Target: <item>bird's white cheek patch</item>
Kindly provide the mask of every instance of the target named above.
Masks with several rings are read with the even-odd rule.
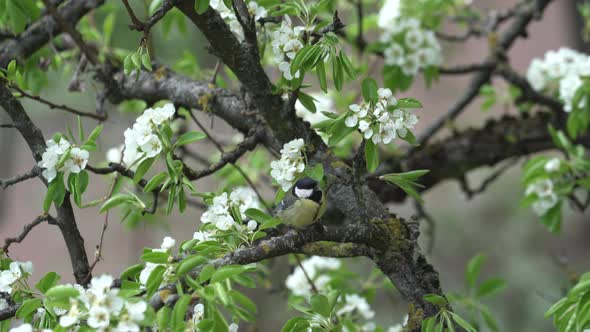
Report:
[[[295,195],[300,198],[308,198],[312,195],[313,191],[313,189],[300,189],[296,187],[295,190]]]

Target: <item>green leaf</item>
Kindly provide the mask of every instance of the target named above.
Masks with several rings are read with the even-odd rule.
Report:
[[[210,0],[196,0],[195,3],[194,7],[195,11],[199,14],[203,14],[208,8],[209,6]]]
[[[57,183],[57,178],[56,178],[49,184],[47,192],[44,199],[43,206],[43,210],[46,214],[48,212],[50,208],[53,201],[53,197],[57,188],[58,184]]]
[[[345,72],[350,80],[352,80],[356,79],[356,73],[352,64],[348,58],[343,52],[342,49],[339,54],[339,59]]]
[[[57,284],[61,277],[55,272],[49,272],[40,280],[35,284],[35,286],[40,292],[44,294],[51,288]]]
[[[479,287],[477,291],[477,297],[482,297],[489,296],[493,295],[498,292],[505,288],[506,284],[507,283],[503,280],[499,278],[492,278],[483,282]]]
[[[141,59],[143,65],[147,70],[152,71],[151,59],[150,58],[149,53],[147,50],[142,54]]]
[[[338,58],[334,58],[332,61],[333,78],[335,87],[337,91],[341,91],[342,90],[343,82],[343,70],[342,66],[338,60]]]
[[[133,198],[127,195],[121,194],[115,194],[103,204],[104,205],[100,208],[99,213],[102,213],[114,207],[124,203],[133,201]]]
[[[309,95],[306,94],[300,91],[298,95],[298,98],[302,105],[308,110],[313,113],[316,113],[317,110],[314,101],[315,99]]]
[[[77,117],[78,133],[78,137],[80,142],[83,142],[85,138],[84,129],[82,120],[81,116],[78,115]]]
[[[375,171],[379,165],[380,162],[379,157],[379,152],[378,147],[371,141],[373,140],[365,140],[365,145],[364,150],[366,162],[367,169],[369,173],[371,173]]]
[[[401,108],[410,109],[421,108],[423,107],[421,103],[421,102],[414,98],[400,98],[402,99],[398,99],[398,104],[394,106],[397,108]]]
[[[191,300],[191,295],[185,294],[180,297],[177,301],[174,307],[172,315],[172,331],[183,331],[185,323],[184,318],[187,312],[187,310]]]
[[[121,274],[120,278],[121,280],[132,279],[137,279],[142,270],[143,270],[144,266],[143,264],[136,264],[125,269]]]
[[[154,163],[156,159],[155,157],[153,158],[149,158],[145,159],[141,162],[137,168],[134,175],[133,180],[135,184],[139,183],[143,178],[143,176],[147,173]]]
[[[102,130],[104,126],[101,124],[94,128],[92,132],[90,134],[86,142],[94,142],[98,137],[102,131]]]
[[[241,265],[227,265],[215,271],[211,277],[211,283],[213,283],[221,281],[239,274],[244,272],[245,270],[246,272],[246,267],[245,267]]]
[[[159,186],[162,182],[168,178],[168,173],[166,172],[161,172],[153,177],[146,185],[143,190],[145,194],[146,193],[151,192]]]
[[[156,319],[159,331],[168,331],[169,329],[172,313],[172,308],[168,306],[164,306],[157,312]]]
[[[443,307],[447,306],[448,302],[447,301],[444,297],[434,294],[428,294],[423,296],[424,300],[430,303]]]
[[[329,92],[328,91],[327,86],[327,80],[326,75],[324,62],[323,61],[319,61],[316,66],[315,68],[321,90],[325,93]]]
[[[451,315],[454,321],[466,330],[466,331],[471,332],[477,332],[477,331],[470,323],[466,321],[454,312],[449,312]]]
[[[362,93],[364,100],[368,103],[376,104],[377,103],[379,99],[378,92],[378,87],[377,82],[373,79],[369,77],[366,77],[362,82]]]
[[[168,263],[169,255],[167,252],[150,251],[150,252],[145,253],[141,256],[141,260],[145,262],[147,262],[159,264],[164,264]]]
[[[77,184],[78,188],[77,189],[81,195],[85,192],[88,186],[89,180],[89,175],[87,171],[83,170],[79,173],[78,174],[78,179]]]
[[[24,319],[28,316],[34,313],[38,308],[42,306],[42,302],[41,299],[35,299],[28,299],[22,302],[22,304],[18,309],[16,312],[16,317],[20,319]]]
[[[267,221],[261,224],[257,229],[261,231],[270,228],[275,227],[280,224],[281,224],[281,220],[278,218],[272,218]]]
[[[116,16],[115,13],[110,13],[110,14],[106,16],[104,21],[103,24],[103,39],[104,43],[106,46],[110,45],[111,36],[114,29]]]
[[[212,265],[205,265],[201,271],[199,275],[199,282],[202,283],[203,283],[210,279],[213,274],[215,271],[215,267]]]
[[[163,275],[165,271],[165,266],[161,265],[159,265],[152,271],[146,283],[146,294],[147,298],[149,298],[157,291],[161,284],[163,279]]]
[[[46,291],[45,296],[52,301],[56,301],[62,303],[66,303],[69,305],[68,299],[72,297],[79,297],[79,292],[74,287],[70,286],[62,285],[58,285]]]
[[[479,254],[471,259],[468,263],[466,269],[466,279],[470,288],[474,288],[481,269],[481,267],[485,261],[486,257],[482,254]]]
[[[355,131],[355,127],[350,128],[345,125],[345,113],[335,121],[332,127],[331,127],[329,140],[328,142],[330,146],[334,146],[351,133]]]
[[[235,290],[230,290],[229,294],[232,299],[239,304],[249,311],[253,313],[257,313],[257,307],[255,303],[246,296],[243,294]]]
[[[175,144],[175,147],[179,147],[188,144],[204,139],[206,136],[205,134],[197,131],[193,131],[185,133],[183,135],[179,137]]]
[[[327,297],[321,294],[314,294],[311,298],[311,305],[314,312],[319,314],[327,318],[329,318],[331,313],[329,302]]]
[[[384,175],[379,177],[381,179],[389,182],[401,188],[405,192],[416,200],[421,203],[423,202],[416,188],[422,186],[414,181],[421,176],[430,171],[427,170],[418,170],[404,173],[392,173]]]
[[[208,261],[208,259],[207,258],[200,255],[191,255],[181,261],[176,270],[176,273],[179,278],[189,272],[196,267],[201,265]]]
[[[131,55],[131,59],[135,69],[141,69],[141,57],[139,53],[140,52],[136,52]]]
[[[305,170],[305,174],[311,178],[319,182],[323,179],[324,175],[324,169],[322,164],[321,163],[317,163],[311,168],[306,168]]]
[[[250,220],[254,220],[260,223],[263,223],[273,218],[262,211],[254,208],[249,208],[251,209],[247,209],[244,213]]]

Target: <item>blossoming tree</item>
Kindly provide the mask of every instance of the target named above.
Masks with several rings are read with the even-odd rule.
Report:
[[[508,9],[483,13],[466,0],[311,1],[293,0],[144,0],[145,8],[129,0],[0,0],[0,105],[9,120],[0,127],[24,138],[33,156],[30,172],[0,180],[3,189],[37,177],[48,187],[39,216],[14,238],[7,238],[0,254],[0,331],[140,331],[238,331],[256,325],[257,306],[242,290],[259,287],[269,275],[267,266],[275,257],[290,256],[294,269],[284,282],[294,316],[283,324],[282,331],[498,331],[498,321],[483,302],[505,286],[503,279],[478,280],[483,257],[478,255],[466,266],[469,295],[444,292],[437,271],[418,244],[419,224],[388,209],[387,203],[413,199],[421,216],[426,217],[420,193],[451,177],[461,179],[469,196],[475,193],[464,183],[465,174],[475,168],[538,152],[522,166],[523,205],[529,206],[549,232],[559,233],[564,209],[583,213],[590,204],[590,135],[590,57],[569,48],[554,49],[532,60],[526,74],[513,70],[508,60],[512,45],[525,36],[530,23],[541,18],[552,0],[521,0]],[[135,225],[149,214],[159,216],[175,211],[185,213],[194,207],[204,209],[192,238],[164,238],[159,248],[145,249],[134,266],[121,267],[119,275],[97,274],[94,263],[88,258],[76,219],[77,211],[88,208]],[[41,222],[57,226],[64,237],[76,284],[63,284],[55,271],[35,271],[26,258],[11,257],[9,250]],[[193,80],[199,67],[191,53],[179,56],[175,71],[159,61],[151,31],[159,25],[165,30],[194,24],[205,38],[217,64],[209,79]],[[272,207],[290,193],[295,182],[305,176],[316,180],[328,197],[328,211],[320,222],[302,230],[290,229],[273,216]],[[396,98],[420,78],[433,86],[440,75],[473,75],[472,83],[448,112],[439,112],[431,127],[417,131],[422,105],[416,98]],[[509,84],[509,103],[521,112],[434,142],[433,137],[479,96],[490,106],[496,101],[492,78],[499,77]],[[560,332],[590,330],[590,274],[585,274],[545,314]],[[47,70],[61,73],[64,65],[76,68],[62,73],[70,79],[69,91],[80,91],[87,81],[96,86],[96,111],[87,113],[37,95],[50,84]],[[44,134],[20,102],[27,98],[76,116],[78,127]],[[442,46],[484,36],[490,39],[490,54],[481,63],[445,66]],[[407,304],[407,319],[394,326],[378,326],[371,303],[375,291],[398,292]],[[194,114],[202,111],[225,122],[243,136],[237,144],[219,143]],[[132,51],[112,46],[114,23],[123,17],[139,41]],[[134,123],[123,132],[114,132],[106,121],[118,108],[134,111]],[[368,276],[351,273],[339,258],[359,256],[372,260],[375,268]],[[221,153],[215,161],[190,151],[191,144],[208,139]],[[102,177],[111,183],[105,196],[94,200],[84,193]],[[217,191],[207,193],[195,185],[195,180],[221,174]],[[101,146],[100,137],[107,134],[121,138],[121,146]],[[246,169],[239,161],[246,153],[256,154],[257,165]],[[446,21],[466,31],[460,35],[450,34],[442,27]],[[260,188],[270,185],[277,194],[269,198]],[[590,17],[590,6],[579,6],[584,19]],[[547,150],[560,150],[562,157],[546,154]],[[198,127],[198,131],[187,130],[189,123]],[[207,165],[198,169],[195,160]]]

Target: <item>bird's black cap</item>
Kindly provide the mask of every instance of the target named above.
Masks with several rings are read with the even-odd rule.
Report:
[[[296,182],[294,188],[305,189],[312,189],[316,188],[318,184],[317,181],[314,180],[308,177],[306,177],[301,179]]]

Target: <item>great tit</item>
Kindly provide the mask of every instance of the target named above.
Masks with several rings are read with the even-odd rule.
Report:
[[[306,177],[297,181],[291,191],[287,193],[282,201],[278,205],[275,210],[275,214],[284,224],[291,225],[298,229],[304,228],[320,219],[326,209],[326,196],[318,185],[318,182],[310,178]]]

